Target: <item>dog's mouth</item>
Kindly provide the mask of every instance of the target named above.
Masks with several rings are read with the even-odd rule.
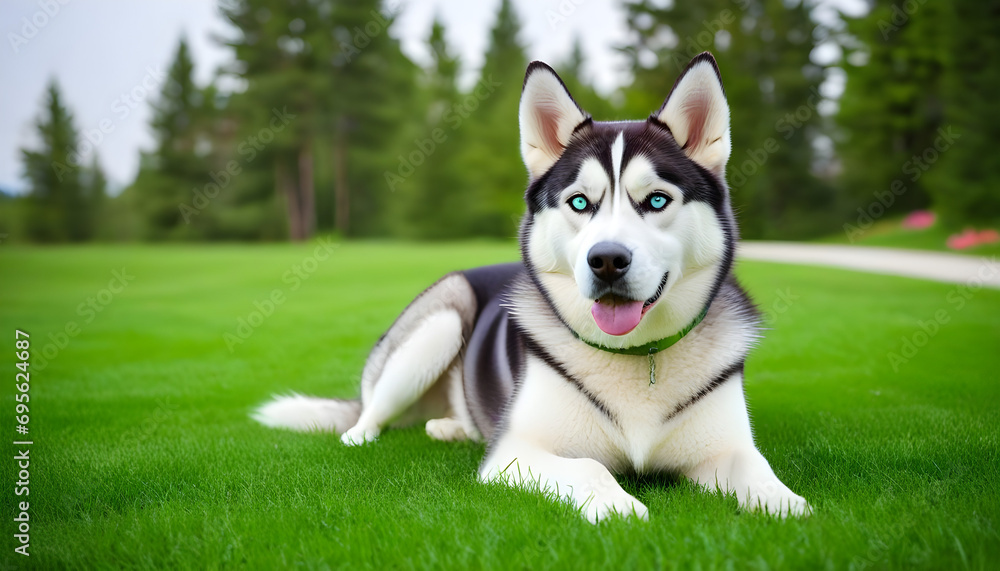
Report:
[[[607,334],[618,336],[627,334],[636,328],[645,314],[658,302],[665,288],[669,275],[668,271],[663,277],[654,295],[645,301],[628,299],[611,293],[603,296],[595,301],[591,311],[593,318],[600,329]]]

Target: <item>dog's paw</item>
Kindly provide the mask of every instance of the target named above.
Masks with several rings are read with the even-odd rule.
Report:
[[[614,497],[599,497],[595,496],[585,504],[582,514],[588,521],[595,524],[616,515],[623,518],[635,517],[643,521],[648,521],[648,508],[632,496],[624,492]]]
[[[762,512],[782,518],[789,517],[806,517],[812,513],[812,508],[804,498],[795,494],[786,488],[780,492],[768,494],[762,493],[750,495],[745,504],[745,509]]]
[[[433,439],[443,441],[455,441],[468,439],[469,437],[460,421],[453,418],[443,418],[439,419],[433,419],[426,422],[426,433]]]
[[[582,499],[582,515],[592,523],[597,523],[615,515],[625,518],[634,517],[644,521],[648,520],[648,508],[621,488],[610,474],[597,479],[594,484],[580,494],[574,494],[578,500]]]
[[[378,437],[380,431],[376,428],[356,425],[341,435],[341,440],[344,445],[351,446],[357,446],[372,442]]]

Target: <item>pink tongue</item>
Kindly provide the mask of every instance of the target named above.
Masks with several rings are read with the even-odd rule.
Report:
[[[624,335],[633,330],[639,323],[642,317],[643,301],[618,302],[616,305],[598,300],[593,304],[591,312],[599,328],[606,333],[612,335]]]

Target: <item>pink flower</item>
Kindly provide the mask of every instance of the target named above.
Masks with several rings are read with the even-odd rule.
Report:
[[[987,229],[979,232],[978,237],[978,242],[980,245],[996,243],[996,242],[1000,241],[1000,232],[994,229]]]
[[[952,249],[961,250],[970,248],[978,244],[978,234],[974,229],[968,228],[960,234],[951,235],[947,240],[947,246]]]
[[[931,226],[935,223],[936,217],[933,212],[926,210],[919,210],[911,213],[903,220],[902,225],[903,228],[912,229],[923,229]]]
[[[960,233],[950,236],[947,241],[947,246],[952,249],[956,249],[960,250],[986,244],[991,244],[1000,241],[1000,232],[994,229],[988,229],[977,232],[976,230],[969,228]]]

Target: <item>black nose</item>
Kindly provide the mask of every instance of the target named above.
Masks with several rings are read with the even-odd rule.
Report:
[[[599,279],[609,284],[619,279],[626,274],[631,262],[631,252],[621,244],[608,241],[603,241],[594,245],[588,253],[588,262],[595,276]]]

